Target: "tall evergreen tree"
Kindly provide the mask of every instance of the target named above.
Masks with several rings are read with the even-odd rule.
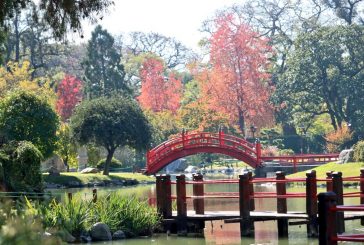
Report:
[[[114,46],[114,38],[105,30],[99,25],[93,31],[91,39],[88,43],[87,50],[87,55],[83,64],[85,71],[85,94],[88,99],[96,98],[102,96],[109,96],[114,93],[126,94],[130,91],[124,79],[125,74],[123,66],[120,61],[121,54],[118,53]]]

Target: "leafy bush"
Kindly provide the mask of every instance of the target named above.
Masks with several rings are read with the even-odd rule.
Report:
[[[122,163],[118,160],[116,158],[112,158],[110,166],[110,168],[120,168],[122,167]],[[106,158],[105,158],[101,160],[97,163],[97,168],[100,169],[104,169],[105,161],[106,163]]]
[[[59,120],[57,115],[48,102],[32,93],[24,91],[16,91],[11,93],[0,102],[0,128],[1,132],[7,141],[28,141],[35,145],[45,158],[51,156],[56,147],[57,138],[56,134],[59,124]]]
[[[278,155],[281,156],[290,155],[294,155],[294,151],[291,149],[279,149],[278,151]]]
[[[352,139],[352,134],[349,129],[348,127],[342,127],[342,128],[332,132],[328,133],[325,138],[326,138],[327,143],[326,147],[327,147],[328,152],[339,152],[345,148]]]
[[[41,160],[43,157],[41,153],[32,143],[25,141],[15,142],[13,141],[3,147],[0,160],[2,163],[5,183],[8,190],[16,191],[20,191],[41,192],[43,189],[42,175],[40,170]]]
[[[358,141],[354,146],[354,160],[359,162],[363,162],[364,160],[364,141]]]

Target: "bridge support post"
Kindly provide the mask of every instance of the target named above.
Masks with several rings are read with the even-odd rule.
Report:
[[[332,192],[333,190],[332,175],[333,172],[331,171],[327,171],[326,174],[326,188],[327,192]]]
[[[162,182],[162,191],[164,194],[164,200],[163,205],[162,214],[164,218],[171,218],[172,216],[172,208],[171,189],[171,179],[170,175],[163,175]]]
[[[186,186],[185,175],[181,174],[183,175],[177,175],[176,178],[176,184],[177,204],[177,230],[178,234],[183,235],[187,235],[187,213],[186,192]]]
[[[279,219],[277,220],[278,230],[278,236],[281,237],[288,237],[288,219]],[[285,198],[279,198],[278,196],[277,201],[277,212],[280,213],[287,213],[287,199]],[[277,182],[276,185],[276,189],[277,195],[286,195],[286,183],[284,182]],[[277,171],[276,174],[276,180],[285,180],[285,173],[281,171]]]
[[[163,176],[161,175],[157,175],[156,178],[156,193],[157,205],[157,209],[159,214],[163,215],[164,203],[164,198],[165,198],[163,190]]]
[[[203,182],[203,175],[201,174],[194,174],[193,177],[193,181],[197,182],[201,182],[193,184],[193,196],[198,197],[193,200],[193,202],[196,215],[197,214],[204,214],[204,198],[203,200],[204,192],[204,184],[202,184]]]
[[[344,204],[343,195],[343,188],[342,173],[340,172],[335,172],[331,175],[333,176],[332,181],[333,187],[333,191],[336,195],[336,204],[338,205],[342,205]],[[337,233],[340,234],[344,233],[345,232],[345,228],[344,213],[339,211],[337,213],[336,211],[337,221]]]
[[[252,172],[250,171],[248,172],[249,180],[249,194],[251,198],[250,199],[250,211],[254,211],[255,209],[255,199],[253,198],[254,194],[254,184],[252,183],[253,177]],[[251,230],[253,234],[255,229],[254,222],[250,222],[251,226]]]
[[[363,205],[364,203],[364,168],[361,168],[360,171],[360,193],[361,195],[360,200],[360,204]],[[362,218],[361,221],[361,225],[364,225],[364,218]]]
[[[306,172],[306,212],[308,216],[309,222],[307,225],[307,236],[310,237],[318,237],[318,227],[317,214],[318,210],[317,203],[317,183],[316,172],[313,170]]]
[[[330,209],[336,207],[336,196],[334,192],[328,192],[324,193],[320,193],[318,196],[318,211],[319,215],[318,219],[319,223],[319,245],[337,245],[337,241],[331,239],[337,236],[337,231],[336,226],[337,222],[337,218],[335,213],[330,211]]]
[[[239,175],[239,198],[240,222],[240,228],[241,236],[244,237],[248,237],[253,235],[253,230],[251,229],[252,225],[251,223],[253,222],[250,218],[250,194],[249,177],[248,173],[244,173],[243,175]]]

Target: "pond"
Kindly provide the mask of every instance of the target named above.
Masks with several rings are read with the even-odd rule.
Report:
[[[301,225],[289,226],[289,237],[284,239],[278,238],[276,221],[255,222],[255,238],[240,238],[240,227],[238,223],[226,224],[223,221],[205,222],[204,238],[198,237],[179,237],[175,235],[157,234],[151,237],[123,240],[119,241],[98,243],[99,244],[127,245],[142,244],[174,245],[183,244],[309,244],[315,245],[319,243],[317,239],[306,238],[306,225]],[[112,192],[116,192],[122,195],[134,195],[146,199],[155,198],[155,185],[140,185],[132,187],[104,188],[98,188],[98,199]],[[205,210],[209,211],[218,210],[239,210],[239,203],[238,199],[207,199],[205,202]],[[271,198],[265,198],[263,199],[256,199],[255,203],[256,211],[276,211],[276,200]],[[220,184],[218,185],[205,185],[205,192],[238,192],[238,184]],[[62,198],[65,198],[66,192],[70,192],[81,195],[85,198],[92,198],[92,188],[84,188],[80,189],[50,190],[53,194],[58,195]],[[288,211],[305,211],[305,199],[297,198],[287,200]],[[347,232],[354,233],[363,232],[364,228],[360,225],[360,221],[345,221]],[[255,185],[255,191],[263,191],[270,192],[275,191],[275,185]],[[287,192],[305,192],[305,186],[287,187]],[[359,204],[359,198],[345,199],[345,204]],[[188,185],[187,195],[192,194],[192,187]],[[192,209],[192,201],[188,199],[188,209]],[[319,188],[318,192],[325,192],[326,188]],[[345,189],[344,192],[353,192],[353,189]],[[172,195],[175,195],[175,191],[172,185]]]

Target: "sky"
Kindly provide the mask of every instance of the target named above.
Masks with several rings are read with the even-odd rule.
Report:
[[[223,8],[225,6],[229,6],[235,3],[242,3],[242,0],[178,0],[114,0],[116,6],[110,6],[108,14],[105,14],[102,20],[98,22],[113,35],[117,35],[133,31],[150,32],[157,32],[169,37],[174,37],[188,47],[197,50],[198,46],[198,41],[204,36],[199,31],[203,21],[212,16],[216,10]],[[91,25],[87,23],[84,26],[84,40],[88,40],[95,25]]]

